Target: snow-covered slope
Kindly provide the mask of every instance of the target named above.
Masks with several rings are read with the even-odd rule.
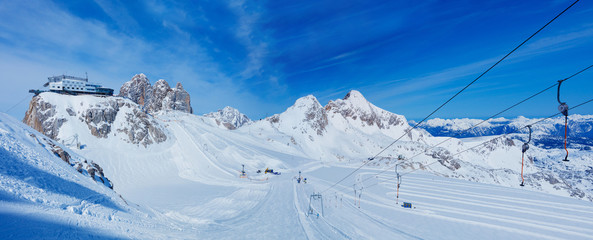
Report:
[[[173,228],[174,222],[157,220],[163,218],[149,210],[141,208],[123,198],[109,187],[107,178],[98,173],[97,165],[90,160],[79,155],[5,114],[0,112],[0,238],[5,239],[89,239],[93,238],[108,239],[131,238],[163,238],[167,236],[175,236],[179,232]],[[91,168],[97,171],[94,179],[90,178]],[[66,162],[63,156],[69,156]],[[79,164],[84,167],[77,170]],[[63,151],[56,152],[58,148]]]
[[[320,239],[503,239],[591,239],[593,235],[593,203],[574,199],[560,197],[522,189],[517,189],[488,184],[482,184],[425,174],[405,174],[402,179],[399,191],[396,189],[395,174],[391,172],[377,175],[377,170],[363,169],[336,187],[328,189],[332,184],[352,170],[338,167],[309,170],[304,176],[311,180],[306,184],[295,184],[295,193],[299,199],[297,208],[303,211],[307,211],[311,194],[321,192],[324,206],[319,200],[310,200],[314,212],[308,217],[302,215],[301,220],[310,236]],[[361,190],[356,198],[352,187],[354,183]],[[412,209],[402,208],[404,202],[411,203]],[[355,180],[360,178],[370,179],[359,184]],[[396,204],[396,195],[400,196]],[[360,204],[354,202],[360,198]]]
[[[59,139],[68,139],[76,132],[85,148],[74,150],[78,155],[98,163],[114,185],[114,189],[126,199],[156,210],[159,221],[169,221],[179,228],[181,238],[187,234],[207,239],[268,238],[358,239],[373,236],[380,239],[399,238],[439,238],[466,239],[478,235],[493,239],[514,237],[551,238],[586,238],[591,224],[587,215],[592,208],[590,201],[579,201],[565,197],[592,200],[591,151],[571,149],[571,161],[567,164],[557,161],[562,151],[532,146],[526,154],[525,168],[526,186],[520,189],[521,149],[520,134],[495,139],[491,136],[450,140],[435,148],[431,147],[447,138],[433,136],[422,130],[413,130],[384,152],[344,182],[331,189],[326,189],[405,133],[410,127],[403,116],[387,112],[371,104],[358,92],[352,91],[343,99],[339,99],[322,106],[313,95],[300,98],[284,112],[230,131],[213,123],[213,119],[177,111],[162,111],[145,117],[165,134],[166,140],[145,145],[135,144],[117,133],[101,137],[90,134],[88,123],[75,114],[97,105],[96,101],[111,101],[119,98],[93,98],[58,95],[42,96],[46,100],[39,109],[41,114],[54,111],[48,119],[68,119],[55,128]],[[379,183],[380,178],[392,177],[395,163],[401,173],[419,170],[403,178],[412,188],[406,197],[402,187],[401,197],[418,205],[418,210],[405,211],[393,204],[394,182]],[[340,206],[317,218],[307,216],[310,197],[315,192],[323,192],[325,206]],[[363,211],[348,205],[352,200],[352,181],[370,176],[361,186],[373,189],[363,189]],[[570,232],[548,228],[559,219],[573,220]],[[309,180],[307,185],[297,185],[293,180],[300,170]],[[273,175],[256,172],[268,168],[283,174]],[[451,231],[454,227],[471,230],[463,233]],[[513,201],[526,198],[532,206]],[[239,176],[243,164],[247,175],[244,179]],[[450,178],[459,178],[486,184],[457,181]],[[70,116],[68,107],[81,106]],[[446,183],[440,188],[435,186],[434,179]],[[567,204],[579,210],[569,211],[561,204]],[[483,146],[467,151],[462,151],[485,142]],[[513,209],[499,214],[506,205]],[[447,178],[425,176],[426,172]],[[412,182],[410,175],[421,180]],[[413,227],[401,226],[408,221]],[[407,160],[397,160],[400,154]],[[556,214],[560,209],[568,212]]]

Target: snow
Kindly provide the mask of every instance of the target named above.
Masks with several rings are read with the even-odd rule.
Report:
[[[49,141],[43,135],[3,113],[0,116],[0,185],[0,237],[4,239],[59,238],[148,238],[147,231],[153,231],[150,237],[159,238],[171,234],[176,234],[169,222],[152,219],[158,215],[145,208],[129,205],[120,195],[103,185],[80,173],[45,148]],[[71,152],[74,158],[79,156]]]
[[[213,124],[212,119],[176,111],[162,112],[153,117],[167,132],[167,141],[144,146],[127,142],[115,133],[105,138],[98,138],[90,134],[87,125],[75,119],[68,120],[60,130],[59,137],[64,140],[76,132],[86,148],[69,150],[73,155],[99,163],[115,186],[112,190],[81,174],[39,144],[30,134],[42,140],[43,135],[4,114],[0,114],[0,216],[0,239],[54,238],[213,239],[474,239],[478,236],[483,239],[593,239],[593,202],[570,197],[569,191],[535,178],[528,178],[524,188],[519,188],[520,142],[503,138],[475,151],[468,151],[451,160],[460,162],[462,167],[454,171],[441,164],[428,165],[436,160],[429,154],[451,155],[494,138],[493,136],[455,139],[400,166],[399,172],[403,174],[398,203],[395,202],[395,174],[391,168],[398,162],[393,157],[399,155],[412,156],[445,139],[424,134],[420,131],[414,132],[412,138],[404,138],[378,159],[370,163],[333,188],[328,188],[361,165],[368,158],[401,135],[409,126],[402,115],[403,123],[383,129],[337,113],[327,113],[314,96],[306,96],[285,112],[231,131]],[[558,152],[533,146],[526,154],[539,160],[526,165],[526,174],[542,173],[542,166],[552,168],[546,172],[554,175],[564,164],[544,163],[548,156],[557,156]],[[395,116],[367,102],[359,92],[352,91],[349,98],[334,101],[350,103],[357,115],[374,113],[378,120]],[[80,111],[100,103],[101,99],[86,96],[66,97],[52,94],[52,102]],[[585,173],[591,161],[590,152],[571,149],[574,154],[570,167]],[[360,208],[354,205],[353,185],[356,181],[362,191]],[[270,167],[282,175],[273,175],[255,172]],[[586,179],[574,187],[593,189]],[[58,107],[56,116],[67,118],[68,112]],[[300,170],[307,184],[294,181]],[[247,178],[239,178],[242,164],[247,172]],[[310,200],[314,193],[321,193],[323,200]],[[412,203],[413,209],[400,207],[403,201]],[[118,117],[113,125],[127,123]],[[426,171],[418,170],[418,166],[427,166]],[[309,205],[314,211],[309,215]]]
[[[519,128],[527,125],[532,122],[536,122],[542,119],[531,119],[521,116],[512,119],[502,118],[495,118],[484,122],[480,119],[471,119],[467,118],[457,119],[443,119],[437,118],[428,120],[418,127],[425,129],[435,136],[455,136],[458,134],[462,137],[469,137],[493,135],[497,135],[514,132]],[[569,130],[569,136],[582,137],[589,137],[593,136],[593,115],[587,115],[571,114],[568,118]],[[564,135],[564,116],[543,120],[542,122],[532,126],[534,138],[539,138],[551,135]],[[473,127],[474,128],[466,132],[465,130]],[[527,129],[523,129],[523,132],[528,133]]]
[[[235,129],[247,124],[251,123],[251,120],[245,115],[241,113],[236,109],[229,106],[215,112],[209,113],[204,115],[204,117],[212,118],[219,127],[224,128],[231,130]]]

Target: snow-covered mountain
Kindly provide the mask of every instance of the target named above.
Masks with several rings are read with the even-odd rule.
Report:
[[[83,148],[71,150],[76,154],[100,165],[116,191],[126,199],[144,206],[149,206],[165,218],[186,231],[182,236],[199,236],[205,238],[236,237],[235,229],[241,229],[244,238],[255,238],[263,232],[272,238],[286,236],[266,229],[271,224],[282,229],[290,229],[296,236],[305,237],[318,232],[329,238],[335,238],[337,229],[348,234],[339,236],[364,236],[343,228],[351,225],[334,222],[339,228],[312,227],[299,214],[304,214],[303,204],[310,199],[306,194],[322,191],[349,172],[367,162],[362,178],[369,176],[371,183],[382,176],[392,177],[395,163],[402,174],[418,170],[436,175],[513,188],[517,191],[529,190],[593,201],[592,151],[571,148],[570,163],[559,162],[564,153],[559,149],[547,149],[532,145],[525,155],[525,187],[520,188],[521,146],[525,133],[518,133],[498,138],[491,136],[446,140],[446,137],[435,137],[420,128],[405,134],[410,127],[405,117],[384,110],[367,101],[360,92],[351,91],[344,98],[331,101],[323,107],[313,95],[302,97],[284,112],[240,127],[232,131],[216,123],[216,118],[199,116],[176,110],[145,113],[141,105],[122,97],[71,96],[43,92],[32,101],[25,122],[60,142],[77,134]],[[302,170],[304,174],[314,174],[310,187],[287,187],[291,178]],[[336,205],[338,193],[350,195],[350,185],[339,185],[332,203]],[[378,229],[370,218],[362,231],[366,233],[370,229]],[[283,174],[278,176],[256,172],[269,168]],[[391,190],[376,193],[393,199],[395,193]],[[243,165],[247,174],[246,178],[239,177]],[[371,162],[367,159],[381,151],[380,155]],[[345,219],[349,219],[349,213],[336,213]],[[146,103],[146,95],[134,99]],[[401,139],[389,148],[384,148],[403,135]],[[433,199],[439,198],[438,193],[431,193]],[[424,196],[420,189],[416,196]],[[129,88],[130,92],[140,92]],[[303,227],[307,233],[302,235]]]
[[[229,106],[226,107],[215,112],[205,114],[202,116],[214,119],[217,125],[225,128],[231,130],[233,130],[247,124],[251,123],[251,120],[244,114],[243,114],[236,109]]]
[[[499,118],[493,119],[480,124],[483,120],[479,119],[470,119],[466,118],[460,119],[441,119],[437,118],[429,120],[419,126],[430,133],[434,136],[451,136],[460,138],[469,137],[490,136],[511,133],[516,133],[518,130],[531,122],[537,121],[541,119],[531,119],[523,117],[518,117],[513,119]],[[557,118],[548,119],[532,127],[534,144],[546,148],[563,148],[563,141],[565,128],[564,117],[555,117]],[[593,144],[593,115],[585,115],[571,114],[568,119],[568,134],[569,138],[568,145],[573,148],[590,148]],[[478,124],[479,125],[467,131],[464,131]],[[522,132],[526,132],[525,128]],[[415,123],[411,120],[410,123]]]
[[[239,130],[260,136],[269,142],[279,142],[292,147],[312,159],[334,162],[361,162],[373,156],[406,132],[410,128],[404,116],[391,113],[377,107],[370,103],[357,91],[351,91],[342,99],[331,101],[324,107],[311,95],[299,99],[283,113],[275,115]],[[494,140],[497,136],[448,140],[443,137],[433,137],[423,129],[413,130],[389,149],[385,150],[374,162],[368,164],[372,166],[387,166],[396,164],[399,156],[406,158],[415,157],[398,164],[405,169],[423,169],[440,175],[508,186],[518,186],[521,167],[521,139],[525,134],[515,134]],[[525,171],[530,188],[550,192],[562,192],[570,196],[593,200],[593,178],[587,174],[592,169],[589,163],[593,156],[592,151],[579,151],[571,148],[573,162],[567,166],[557,161],[564,154],[558,149],[547,149],[533,146],[526,154]],[[483,146],[464,151],[469,148],[485,142]],[[525,120],[525,125],[532,123]]]
[[[300,98],[284,112],[256,122],[248,127],[239,130],[243,132],[258,132],[259,136],[265,135],[268,141],[278,141],[301,151],[311,158],[326,161],[344,161],[351,162],[369,158],[394,139],[404,134],[410,128],[404,116],[391,113],[377,107],[368,102],[358,91],[350,91],[345,98],[329,102],[324,108],[315,97],[311,95]],[[423,131],[413,130],[402,139],[402,144],[411,146],[404,149],[401,144],[397,146],[398,150],[406,152],[413,148],[419,148],[430,135]],[[387,159],[397,158],[402,152],[389,151],[379,157]]]

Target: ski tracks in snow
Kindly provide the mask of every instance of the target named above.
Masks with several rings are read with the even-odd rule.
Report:
[[[496,229],[503,229],[509,232],[514,232],[533,237],[549,239],[562,239],[556,236],[587,239],[593,237],[593,219],[579,215],[587,212],[562,207],[553,202],[509,197],[498,198],[495,194],[473,193],[479,185],[473,185],[461,189],[472,189],[472,191],[455,189],[449,191],[450,187],[439,188],[421,178],[406,178],[409,179],[400,190],[400,196],[412,201],[419,208],[429,210],[434,213],[435,217],[439,215],[456,221],[472,223]],[[391,188],[395,185],[395,181],[389,181],[381,185]],[[491,187],[487,185],[482,185],[481,192],[488,192]],[[386,194],[395,197],[395,192],[391,191]],[[492,186],[493,190],[498,190],[499,186]],[[565,214],[561,211],[568,211],[572,214]],[[450,183],[459,186],[458,183]],[[540,221],[546,219],[548,221]]]

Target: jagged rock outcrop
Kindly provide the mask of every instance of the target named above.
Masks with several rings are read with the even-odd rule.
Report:
[[[125,119],[129,124],[117,130],[127,135],[130,142],[133,143],[140,143],[146,146],[155,142],[159,143],[165,141],[167,138],[166,134],[160,129],[154,120],[149,117],[146,113],[137,109],[133,109],[133,111],[125,113]]]
[[[153,96],[152,101],[148,105],[147,109],[151,112],[155,111],[157,109],[163,109],[163,103],[168,94],[171,90],[170,86],[169,85],[165,80],[161,79],[159,79],[152,88],[153,90]]]
[[[251,122],[251,120],[245,115],[239,112],[238,110],[228,106],[226,108],[220,109],[216,112],[208,113],[203,116],[206,117],[215,119],[217,125],[222,126],[230,130],[232,130],[240,127]]]
[[[102,102],[102,104],[95,105],[90,108],[85,110],[78,119],[85,122],[89,128],[92,135],[98,137],[102,138],[106,138],[111,131],[111,126],[114,121],[119,110],[119,105],[117,101],[112,101]]]
[[[183,88],[182,83],[177,83],[176,87],[167,92],[167,93],[162,105],[162,109],[155,109],[155,111],[164,110],[175,110],[190,113],[194,113],[191,107],[190,96]]]
[[[65,118],[58,118],[54,117],[56,113],[55,106],[50,103],[45,101],[38,95],[32,98],[27,111],[23,120],[23,123],[27,124],[27,125],[53,139],[57,139],[56,138],[59,132],[60,127],[67,121]]]
[[[144,106],[148,103],[150,103],[153,95],[153,89],[147,77],[142,73],[136,75],[129,81],[123,84],[121,88],[120,87],[120,92],[118,96],[127,98],[140,105]]]
[[[38,144],[50,151],[57,157],[62,160],[82,174],[88,176],[95,181],[100,181],[104,185],[112,189],[113,189],[113,184],[104,174],[103,169],[99,165],[92,161],[90,161],[79,156],[73,157],[73,155],[63,148],[58,145],[55,141],[42,137],[38,138],[36,135],[31,133],[30,136],[36,140]]]
[[[30,126],[54,140],[60,140],[61,137],[68,137],[60,135],[60,130],[66,122],[69,128],[75,127],[74,125],[82,124],[89,129],[90,135],[100,138],[107,138],[118,133],[123,133],[122,138],[125,141],[134,144],[139,144],[146,146],[150,144],[164,142],[167,138],[163,128],[150,116],[143,111],[139,105],[128,100],[114,97],[76,96],[61,95],[54,93],[43,93],[33,98],[23,120],[24,123]]]
[[[190,95],[183,88],[182,84],[178,82],[175,88],[171,88],[167,82],[162,79],[157,81],[154,86],[151,86],[147,77],[143,74],[137,74],[129,81],[122,86],[118,95],[120,97],[125,97],[142,106],[146,112],[153,113],[164,110],[175,110],[189,113],[193,113],[191,106]]]
[[[327,113],[318,101],[312,95],[300,102],[298,100],[297,103],[302,105],[305,106],[307,105],[311,107],[305,111],[305,121],[315,130],[318,135],[322,135],[326,128],[328,124],[328,120]],[[310,104],[307,102],[313,102]]]

